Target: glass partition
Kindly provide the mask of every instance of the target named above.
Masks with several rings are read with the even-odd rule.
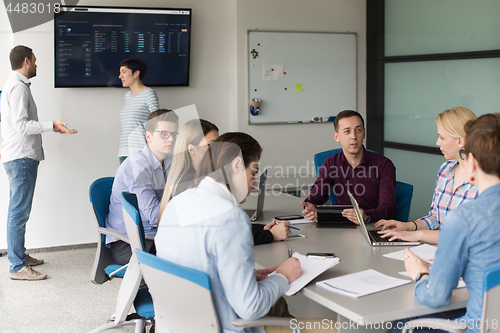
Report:
[[[480,51],[496,49],[500,49],[500,39],[498,35],[500,28],[500,1],[441,0],[385,0],[385,56],[415,55],[445,53]]]
[[[437,130],[435,119],[440,112],[455,106],[461,106],[469,108],[477,115],[500,111],[500,58],[489,58],[483,59],[389,63],[385,64],[385,91],[384,140],[394,142],[428,146],[434,147],[437,139]]]
[[[392,160],[396,168],[396,180],[411,184],[414,188],[409,220],[414,220],[427,215],[429,212],[431,204],[438,172],[440,167],[446,160],[443,156],[407,151],[396,149],[384,148],[384,155]]]

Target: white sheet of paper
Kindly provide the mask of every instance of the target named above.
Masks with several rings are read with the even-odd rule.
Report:
[[[315,223],[313,222],[308,220],[307,217],[304,216],[302,219],[298,219],[290,220],[290,221],[292,224],[292,226],[296,224],[302,224],[311,223]]]
[[[434,260],[437,247],[431,245],[425,244],[414,247],[410,250],[421,259],[429,263],[430,263]],[[382,255],[385,257],[394,259],[404,261],[404,250],[400,250],[400,251],[393,252],[386,254]]]
[[[302,239],[306,237],[302,234],[290,234],[292,235],[288,235],[288,237],[283,241],[288,241],[293,240]]]
[[[464,278],[460,278],[457,286],[456,289],[462,288],[466,287],[466,285],[463,279]],[[403,272],[399,272],[399,274],[406,277],[410,277],[408,273],[405,271],[401,271]]]
[[[264,81],[273,80],[283,80],[283,75],[284,71],[283,69],[283,65],[263,65],[263,79]]]
[[[302,271],[302,275],[296,280],[291,283],[288,290],[285,295],[289,296],[293,295],[305,287],[308,283],[328,269],[334,266],[339,263],[340,259],[338,258],[325,258],[323,259],[309,258],[296,252],[292,255],[300,261]]]
[[[372,269],[367,270],[334,278],[316,283],[317,286],[337,293],[356,298],[368,295],[400,286],[411,283],[411,280],[395,278],[381,273]]]

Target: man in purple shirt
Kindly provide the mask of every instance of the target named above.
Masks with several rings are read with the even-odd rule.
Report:
[[[332,188],[339,205],[351,205],[347,192],[351,192],[359,204],[363,219],[366,223],[383,219],[392,218],[396,209],[395,168],[392,162],[381,154],[367,151],[362,144],[365,137],[364,120],[358,112],[350,110],[344,110],[337,115],[334,122],[334,139],[341,144],[342,151],[333,156],[328,157],[319,171],[318,177],[312,188],[309,196],[300,204],[304,206],[303,212],[312,222],[317,220],[316,206],[324,204],[328,199],[329,192]],[[342,214],[352,222],[358,223],[354,209],[345,209]]]

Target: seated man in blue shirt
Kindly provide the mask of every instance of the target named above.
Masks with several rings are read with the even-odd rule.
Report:
[[[366,223],[371,221],[376,222],[381,219],[389,219],[393,217],[396,209],[395,168],[392,162],[381,154],[367,151],[363,145],[365,134],[364,120],[358,112],[351,110],[344,110],[337,115],[334,122],[334,139],[341,144],[342,151],[327,158],[319,170],[318,178],[312,188],[309,196],[300,204],[304,206],[303,212],[312,222],[317,220],[316,206],[324,204],[328,199],[329,193],[332,188],[339,205],[351,205],[347,192],[351,192],[359,204],[362,217]],[[357,218],[354,209],[345,209],[342,214],[351,221],[357,224]]]
[[[108,215],[105,222],[107,227],[127,235],[123,217],[121,201],[121,193],[126,191],[137,195],[139,209],[146,236],[156,236],[159,211],[164,188],[171,162],[170,154],[172,153],[178,129],[178,116],[172,110],[160,109],[149,114],[145,127],[145,136],[147,144],[143,149],[130,155],[118,168],[113,184]],[[111,248],[112,256],[116,263],[123,265],[128,263],[132,254],[130,245],[127,243],[110,236],[106,236],[106,245]],[[154,241],[146,241],[146,251],[155,252],[153,248]]]

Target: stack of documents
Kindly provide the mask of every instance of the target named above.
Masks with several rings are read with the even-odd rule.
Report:
[[[372,269],[363,271],[318,282],[315,284],[319,287],[344,295],[357,298],[411,283],[412,281],[404,279],[395,278],[381,273]]]
[[[308,283],[321,274],[325,271],[339,263],[340,259],[338,258],[317,258],[307,257],[296,252],[292,255],[300,261],[302,271],[302,275],[296,280],[291,283],[288,290],[285,295],[289,296],[293,295],[305,287]]]

